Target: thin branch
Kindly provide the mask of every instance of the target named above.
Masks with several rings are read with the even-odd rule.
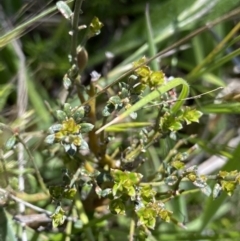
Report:
[[[18,133],[16,133],[8,126],[2,123],[0,125],[0,129],[5,129],[9,131],[13,135],[15,135],[18,141],[25,149],[28,155],[30,160],[32,163],[36,173],[38,181],[43,191],[48,195],[49,195],[48,190],[45,185],[43,181],[42,177],[35,162],[34,158],[24,140],[20,137]],[[12,155],[13,153],[13,151],[10,151],[4,155],[3,158],[5,159]]]
[[[41,213],[44,213],[50,216],[51,214],[52,216],[52,212],[46,210],[38,207],[23,200],[17,197],[12,194],[1,188],[0,187],[0,192],[6,195],[10,198],[18,203],[20,203],[26,206],[27,207],[31,208],[31,209]]]
[[[37,177],[37,178],[42,189],[45,193],[48,193],[48,190],[45,185],[41,175],[35,162],[34,158],[31,153],[31,152],[28,147],[22,139],[17,133],[16,136],[16,137],[21,144],[22,144],[26,151],[29,157],[29,159],[32,163],[34,167]]]
[[[149,105],[142,108],[147,108],[156,106],[163,105],[169,103],[171,103],[179,101],[183,101],[195,99],[198,99],[205,95],[206,95],[219,90],[221,90],[225,87],[219,87],[215,89],[214,89],[198,95],[182,99],[171,100],[160,102],[162,103],[157,104]]]
[[[19,198],[9,192],[8,192],[0,187],[0,193],[1,193],[7,196],[13,200],[18,203],[20,203],[27,207],[40,213],[43,213],[49,216],[53,215],[53,213],[51,212],[34,205]],[[66,217],[66,219],[70,221],[75,221],[73,222],[77,221],[77,219],[73,217]]]

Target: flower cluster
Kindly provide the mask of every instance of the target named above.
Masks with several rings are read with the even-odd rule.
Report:
[[[135,74],[138,78],[138,82],[142,83],[141,84],[141,85],[148,86],[152,89],[153,89],[160,86],[160,85],[164,84],[165,80],[166,80],[165,75],[163,72],[164,71],[152,71],[149,66],[145,65],[141,65],[144,63],[146,62],[146,58],[144,57],[139,60],[133,63],[133,66],[134,68],[138,67],[137,69],[135,70]]]
[[[165,82],[165,74],[161,71],[153,71],[146,65],[140,66],[139,68],[138,66],[142,64],[146,61],[145,56],[139,60],[133,63],[133,67],[134,67],[138,67],[128,79],[128,83],[122,82],[119,83],[119,88],[120,90],[117,95],[110,97],[103,111],[102,110],[102,115],[106,117],[110,115],[114,110],[119,110],[124,107],[126,110],[134,104],[141,98],[144,91],[148,86],[152,90]],[[137,116],[137,112],[130,113],[130,118],[135,119]]]
[[[159,218],[166,222],[170,222],[172,213],[166,209],[164,204],[161,200],[156,200],[156,191],[149,185],[140,186],[139,184],[142,178],[142,174],[138,173],[118,170],[112,170],[111,173],[114,183],[112,190],[112,199],[109,208],[112,213],[125,215],[126,214],[130,214],[133,212],[135,213],[138,219],[138,226],[142,226],[148,228],[154,229],[156,223],[156,219]]]
[[[59,122],[61,122],[60,124],[56,124],[52,125],[49,129],[50,134],[46,137],[45,142],[49,144],[58,143],[62,144],[66,152],[70,155],[74,155],[77,150],[83,150],[88,149],[88,143],[83,139],[82,134],[88,132],[92,130],[94,126],[90,123],[81,123],[85,115],[85,111],[84,106],[74,110],[72,110],[70,105],[67,102],[64,106],[64,110],[57,110],[56,115]]]

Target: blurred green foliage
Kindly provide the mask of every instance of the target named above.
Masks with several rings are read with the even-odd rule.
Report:
[[[57,218],[53,220],[53,230],[50,219],[46,222],[38,220],[35,226],[31,226],[35,221],[30,220],[26,228],[26,234],[29,240],[143,240],[239,240],[239,190],[231,178],[238,181],[239,161],[238,129],[239,125],[239,85],[224,95],[231,98],[220,98],[221,103],[217,102],[217,92],[211,91],[217,88],[227,86],[234,79],[239,81],[239,72],[233,71],[238,67],[239,43],[239,0],[161,0],[153,0],[148,3],[149,12],[146,11],[146,1],[128,0],[101,0],[84,1],[79,21],[80,33],[77,37],[77,45],[81,45],[87,61],[86,67],[81,72],[81,78],[74,82],[74,68],[70,70],[71,40],[71,24],[56,10],[56,1],[42,0],[37,1],[3,0],[0,5],[0,122],[5,124],[0,127],[0,209],[7,226],[0,228],[0,240],[15,240],[13,233],[19,238],[25,236],[18,222],[9,220],[17,214],[19,199],[41,209],[27,206],[25,216],[42,212]],[[128,90],[133,96],[132,87],[129,83],[130,73],[125,75],[120,81],[119,77],[131,69],[133,62],[141,59],[144,55],[148,58],[152,57],[151,48],[162,55],[135,73],[143,78],[155,72],[184,79],[189,83],[190,97],[199,97],[186,100],[186,107],[173,118],[166,113],[161,119],[157,114],[160,109],[164,110],[171,104],[167,98],[160,101],[157,97],[136,107],[135,102],[122,104],[123,96],[128,98]],[[44,141],[50,126],[54,129],[59,120],[61,126],[70,120],[77,121],[78,135],[83,127],[89,127],[87,140],[90,144],[90,149],[106,152],[103,156],[96,151],[93,158],[87,153],[82,152],[75,156],[67,155],[52,138],[50,147]],[[154,186],[156,172],[166,171],[171,173],[172,168],[182,171],[183,166],[198,165],[198,171],[208,172],[220,175],[223,194],[213,180],[207,185],[214,190],[214,199],[198,192],[209,193],[205,183],[205,177],[193,170],[189,171],[186,176],[190,182],[182,182],[179,189],[189,191],[173,195],[173,200],[166,193],[166,186],[156,185],[154,193],[148,186],[138,187],[140,176],[144,176],[142,182],[150,182]],[[126,118],[131,112],[139,110],[134,121],[130,119],[125,123],[118,123],[105,129],[106,139],[100,132],[101,144],[94,146],[95,131],[109,122],[102,122],[102,111],[111,109],[108,114],[115,113],[119,106],[127,110],[119,116]],[[156,118],[166,132],[144,152],[137,149],[137,142],[148,137],[148,128]],[[136,169],[139,176],[131,173],[133,184],[119,170],[112,176],[104,169],[107,162],[109,166],[113,158],[122,162],[125,169],[130,171]],[[168,200],[164,207],[140,206],[142,200],[153,200],[157,197]],[[24,150],[25,165],[23,170],[19,169],[18,162],[20,150],[15,144],[22,141],[25,143]],[[129,201],[137,193],[139,197],[139,209],[131,220],[132,210]],[[92,79],[91,75],[94,70],[102,75],[97,81],[98,94],[89,87]],[[88,31],[83,25],[89,26],[94,18],[93,30],[102,32],[90,40]],[[92,110],[94,96],[97,104],[95,123],[98,126],[91,130]],[[88,96],[90,109],[84,104],[84,113],[91,113],[79,117],[76,112]],[[64,146],[64,142],[75,143],[78,149],[79,145],[71,135],[62,137],[59,142]],[[71,88],[67,94],[63,87],[63,76],[68,78],[67,86],[75,85],[82,88]],[[25,181],[24,193],[19,191],[19,178],[22,174]],[[166,179],[167,184],[175,186],[177,178],[173,175]],[[51,203],[48,189],[57,194],[56,203]],[[128,216],[114,216],[107,208],[110,196],[110,210],[114,213],[128,213]],[[220,174],[217,165],[222,159],[227,161]],[[176,90],[169,93],[174,99],[181,90],[176,83]],[[70,115],[60,120],[57,110],[64,111]],[[176,113],[184,101],[180,101],[173,103]],[[142,91],[142,86],[133,86],[136,96]],[[92,168],[100,160],[100,174]],[[68,1],[70,9],[74,9],[74,1]],[[144,222],[149,229],[154,228],[151,232],[141,226]],[[199,123],[187,125],[182,122],[197,122],[199,118]],[[94,17],[98,18],[104,26],[100,29],[94,28],[102,25]],[[160,69],[152,71],[149,66],[156,66]],[[119,93],[118,82],[121,90],[125,87],[125,93]],[[74,109],[68,110],[66,106],[66,101]],[[118,171],[120,178],[112,181]],[[148,89],[145,96],[151,97],[151,93]],[[88,145],[81,135],[81,143]],[[62,172],[66,167],[70,173]],[[162,77],[156,76],[157,82]],[[227,174],[223,178],[224,170]]]

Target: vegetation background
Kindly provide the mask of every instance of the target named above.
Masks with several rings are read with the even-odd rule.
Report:
[[[170,139],[161,140],[148,150],[147,156],[151,161],[146,161],[138,171],[149,177],[171,150],[180,151],[194,149],[188,159],[188,165],[197,164],[201,173],[208,174],[215,173],[220,168],[227,170],[239,170],[239,157],[240,151],[238,130],[240,107],[236,97],[240,91],[239,85],[240,63],[238,56],[240,52],[239,33],[240,0],[152,0],[148,2],[149,14],[146,14],[146,1],[140,0],[84,0],[79,25],[88,25],[96,15],[104,25],[100,34],[88,40],[85,46],[89,56],[87,65],[81,76],[82,83],[87,86],[90,80],[90,73],[95,70],[103,75],[98,83],[102,88],[112,83],[122,74],[131,68],[131,63],[144,56],[151,57],[158,52],[167,50],[155,63],[167,76],[182,77],[190,84],[190,97],[202,97],[186,100],[187,106],[194,106],[205,114],[200,118],[200,123],[184,126],[179,135],[180,139],[190,138],[190,142],[176,149],[175,143]],[[48,226],[38,230],[42,223],[49,225],[49,221],[25,220],[20,215],[19,205],[26,203],[31,205],[26,207],[25,214],[34,214],[44,212],[54,212],[55,205],[39,184],[37,176],[40,175],[46,186],[61,182],[62,178],[61,173],[67,161],[53,149],[49,151],[44,143],[47,130],[55,122],[50,112],[60,108],[63,95],[62,79],[70,67],[68,56],[71,50],[70,25],[54,6],[57,1],[41,0],[34,1],[14,0],[0,0],[0,121],[16,132],[20,131],[26,146],[7,150],[6,143],[13,133],[2,130],[0,140],[0,240],[37,240],[132,240],[129,217],[110,215],[106,206],[99,217],[90,213],[81,212],[80,219],[84,225],[77,223],[72,227],[69,220],[63,227],[52,229]],[[174,223],[159,222],[147,240],[239,240],[240,218],[239,190],[237,188],[231,198],[223,193],[216,201],[193,188],[193,191],[178,197],[168,203],[168,209],[172,210],[176,219],[187,227],[186,231]],[[215,89],[229,85],[235,83],[233,87],[225,89],[226,102],[217,105],[216,96],[221,90],[209,92]],[[117,142],[131,142],[136,134],[136,129],[130,127]],[[79,97],[73,92],[69,102],[74,106],[79,104]],[[19,175],[24,177],[24,192],[19,192],[20,182]],[[147,108],[149,118],[154,115],[156,106]],[[107,99],[100,98],[98,108],[102,109]],[[146,17],[150,17],[151,27],[147,25]],[[26,229],[22,228],[22,222],[27,223]],[[23,159],[27,162],[23,165],[18,161]],[[73,7],[73,1],[69,1],[69,6]],[[79,33],[79,44],[82,37]],[[155,66],[152,61],[149,66]],[[34,166],[30,159],[34,159]]]

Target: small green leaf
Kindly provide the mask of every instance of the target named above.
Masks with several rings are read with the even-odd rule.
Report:
[[[159,211],[159,213],[158,214],[161,219],[166,222],[170,222],[171,220],[171,218],[172,212],[169,211],[163,208]]]
[[[181,161],[177,160],[175,160],[171,162],[171,166],[178,170],[183,169],[185,167],[185,163]]]
[[[195,181],[193,181],[193,184],[198,187],[203,188],[207,185],[206,180],[204,177],[197,177]]]
[[[194,109],[189,108],[191,107],[186,107],[183,113],[183,119],[186,121],[187,125],[192,123],[193,122],[199,122],[199,118],[202,116],[202,112],[198,111]]]
[[[108,104],[107,106],[105,106],[102,112],[102,115],[105,117],[110,116],[108,115],[112,115],[111,114],[115,108],[113,107],[115,106],[111,105],[112,108],[109,108]]]
[[[143,176],[141,173],[131,172],[125,172],[128,177],[131,181],[132,184],[134,185],[139,183]]]
[[[202,189],[201,187],[201,191],[207,196],[210,196],[212,191],[209,185],[204,186]]]
[[[113,178],[115,182],[120,182],[121,179],[124,174],[124,172],[120,170],[116,169],[111,169],[111,172],[110,173]]]
[[[136,232],[137,230],[136,234],[136,238],[137,237],[139,241],[146,241],[148,236],[147,231],[146,233],[146,228],[143,226],[139,226],[138,228],[137,226]]]
[[[218,175],[220,175],[218,176],[223,178],[223,179],[227,177],[228,175],[229,177],[229,172],[220,170]]]
[[[79,108],[74,112],[74,113],[73,117],[76,122],[77,123],[81,123],[79,122],[83,119],[81,118],[84,118],[85,114],[85,110],[83,106]]]
[[[165,179],[165,183],[169,186],[172,186],[176,184],[178,180],[178,178],[176,176],[172,175],[170,176],[169,176]]]
[[[52,224],[54,228],[55,228],[63,224],[66,218],[67,217],[63,214],[65,213],[61,206],[58,206],[55,212],[52,216],[50,216],[52,220]]]
[[[81,130],[80,128],[81,133],[86,133],[90,131],[94,128],[94,125],[90,123],[82,123],[80,124]]]
[[[139,183],[142,177],[142,174],[133,172],[129,172],[125,171],[124,172],[120,170],[113,170],[115,169],[111,170],[111,174],[115,183],[113,187],[113,195],[116,196],[118,195],[119,196],[123,194],[126,194],[132,198],[136,195],[135,185]]]
[[[90,32],[89,37],[93,37],[92,36],[100,34],[100,31],[103,26],[103,22],[102,24],[97,17],[94,17],[90,24]]]
[[[147,186],[143,186],[140,190],[140,195],[145,205],[146,204],[147,204],[152,201],[156,194],[156,191],[149,185],[145,185]]]
[[[81,187],[81,197],[84,201],[90,193],[92,189],[93,185],[88,183],[84,183]]]
[[[196,165],[195,165],[188,167],[186,170],[186,172],[190,172],[197,173],[198,169],[198,166]]]
[[[56,5],[58,9],[61,13],[66,19],[70,19],[72,17],[73,13],[67,4],[63,1],[58,1],[56,4]]]
[[[96,192],[99,197],[106,197],[110,194],[112,193],[112,189],[110,188],[108,188],[103,190],[101,189],[97,191],[99,192]]]
[[[117,195],[117,193],[122,191],[123,188],[122,185],[121,185],[118,183],[117,183],[113,186],[112,193],[114,197],[120,196],[121,195]]]
[[[173,131],[177,131],[183,128],[182,124],[178,121],[176,121],[172,123],[170,127],[169,125],[169,130]]]
[[[84,140],[82,138],[81,146],[78,148],[81,150],[89,150],[89,148],[88,143]]]
[[[14,146],[16,142],[16,136],[14,135],[10,137],[7,141],[5,145],[5,148],[8,150],[12,149]]]
[[[127,195],[131,197],[132,200],[135,200],[136,193],[135,188],[134,186],[130,186],[126,185],[125,189],[127,190]]]
[[[145,56],[142,57],[142,58],[132,63],[134,68],[144,63],[145,61],[146,63],[146,59],[147,60]]]
[[[116,109],[119,105],[122,105],[122,102],[119,96],[113,96],[109,98],[108,103],[110,103],[114,105]]]
[[[214,186],[212,194],[214,199],[215,199],[220,196],[222,189],[221,185],[218,183],[217,182]]]
[[[165,132],[169,130],[172,131],[177,131],[181,129],[182,129],[182,124],[178,121],[176,117],[173,116],[168,113],[164,113],[166,114],[160,119],[160,127],[163,132]]]
[[[69,103],[65,103],[63,107],[63,111],[66,113],[67,117],[70,117],[72,113],[71,114],[72,110],[71,105]]]
[[[227,193],[230,197],[233,193],[236,187],[236,182],[234,181],[228,181],[222,180],[221,183],[222,189],[227,192]]]
[[[66,74],[63,79],[63,85],[66,90],[67,90],[72,86],[72,82],[68,76]]]
[[[145,65],[143,66],[142,66],[135,70],[135,72],[139,77],[140,75],[141,81],[141,83],[145,83],[148,84],[148,81],[152,72],[151,71],[149,67]]]
[[[151,73],[150,78],[150,85],[151,87],[155,87],[160,85],[164,83],[165,76],[163,72],[161,71],[155,71]]]
[[[120,214],[124,215],[125,213],[125,206],[121,199],[115,199],[111,201],[109,207],[110,211],[115,214]]]
[[[139,97],[144,91],[147,87],[147,84],[139,82],[133,86],[133,89],[131,89],[131,93],[137,95]]]
[[[121,90],[119,93],[120,100],[121,99],[128,98],[129,94],[129,86],[126,88],[121,86],[122,83],[120,81],[119,86]]]
[[[65,112],[61,110],[57,110],[56,112],[56,116],[59,122],[62,122],[66,120],[67,118],[67,116]]]
[[[45,140],[45,143],[49,144],[53,144],[55,139],[55,135],[53,134],[49,135],[45,138],[44,142]]]
[[[73,200],[76,194],[77,190],[76,188],[72,188],[70,189],[65,189],[63,193],[63,197],[67,199]]]
[[[197,175],[194,173],[190,173],[186,176],[191,182],[195,182],[197,178]]]
[[[148,228],[154,229],[156,223],[156,219],[157,213],[155,209],[150,207],[142,207],[136,212],[139,219],[138,224],[141,225],[146,226]]]
[[[60,124],[56,124],[52,125],[49,129],[49,133],[51,134],[55,134],[53,133],[60,131],[62,129],[62,125]]]

